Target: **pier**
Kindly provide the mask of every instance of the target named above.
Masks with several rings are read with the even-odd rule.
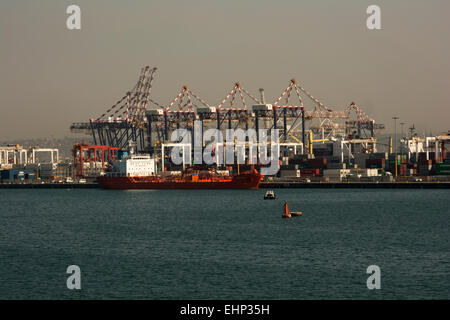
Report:
[[[318,182],[311,182],[307,183],[303,182],[261,182],[258,189],[270,189],[293,188],[308,188],[312,189],[316,188],[329,189],[347,189],[351,188],[368,189],[450,189],[450,182],[381,182],[377,183],[371,182],[326,182],[322,183]],[[88,183],[84,184],[76,183],[49,183],[41,184],[33,183],[13,184],[0,184],[0,189],[93,189],[100,188],[97,183]]]

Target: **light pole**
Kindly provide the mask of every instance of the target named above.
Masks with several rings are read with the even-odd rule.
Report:
[[[400,123],[401,127],[401,142],[404,138],[405,140],[404,132],[404,130],[403,132],[405,122],[402,122]],[[403,149],[404,149],[403,147],[404,143],[401,143],[401,148],[400,152],[403,157]]]
[[[399,118],[400,117],[395,116],[392,118],[394,121],[394,154],[398,153],[397,152],[397,138],[396,123]]]
[[[397,178],[397,135],[396,126],[396,122],[399,118],[396,116],[395,115],[392,119],[394,120],[394,129],[395,133],[394,138],[394,153],[395,171],[395,178]]]

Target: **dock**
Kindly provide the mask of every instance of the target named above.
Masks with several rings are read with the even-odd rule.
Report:
[[[298,182],[260,182],[259,189],[303,188],[310,189],[349,189],[353,188],[366,189],[450,189],[450,182],[381,182],[377,183],[371,182],[344,182],[328,183],[312,182],[308,183]],[[33,183],[13,184],[0,184],[0,189],[95,189],[101,187],[96,183],[87,183],[83,184],[77,183],[49,183],[41,184]]]
[[[87,183],[83,184],[77,183],[46,183],[42,184],[36,183],[12,183],[10,184],[0,184],[0,189],[88,189],[99,188],[99,185],[96,183]]]
[[[301,182],[261,182],[259,188],[262,189],[269,188],[267,189],[284,188],[307,188],[311,189],[315,188],[328,189],[338,188],[347,189],[351,188],[384,189],[450,189],[450,182],[439,182],[441,183],[433,182],[377,182],[379,183],[371,182],[343,182],[329,183],[311,182],[307,183]]]

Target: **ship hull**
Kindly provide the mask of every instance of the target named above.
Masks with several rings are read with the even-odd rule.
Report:
[[[207,180],[191,181],[181,180],[163,181],[154,177],[109,177],[105,176],[97,177],[97,181],[102,188],[107,189],[125,190],[138,189],[209,189],[257,189],[262,179],[261,174],[241,174],[227,180],[209,181]]]

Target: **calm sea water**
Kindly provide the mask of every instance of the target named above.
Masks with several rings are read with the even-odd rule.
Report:
[[[93,190],[0,190],[0,299],[302,299],[418,299],[450,298],[450,211],[448,190],[370,190],[286,189],[276,191],[278,199],[274,201],[262,201],[265,190],[195,191],[118,191]],[[81,268],[81,290],[68,290],[66,286],[66,268],[74,264]],[[366,268],[375,264],[381,268],[381,290],[368,290]],[[303,211],[304,216],[285,220],[281,219],[281,210],[285,199],[293,211]]]

